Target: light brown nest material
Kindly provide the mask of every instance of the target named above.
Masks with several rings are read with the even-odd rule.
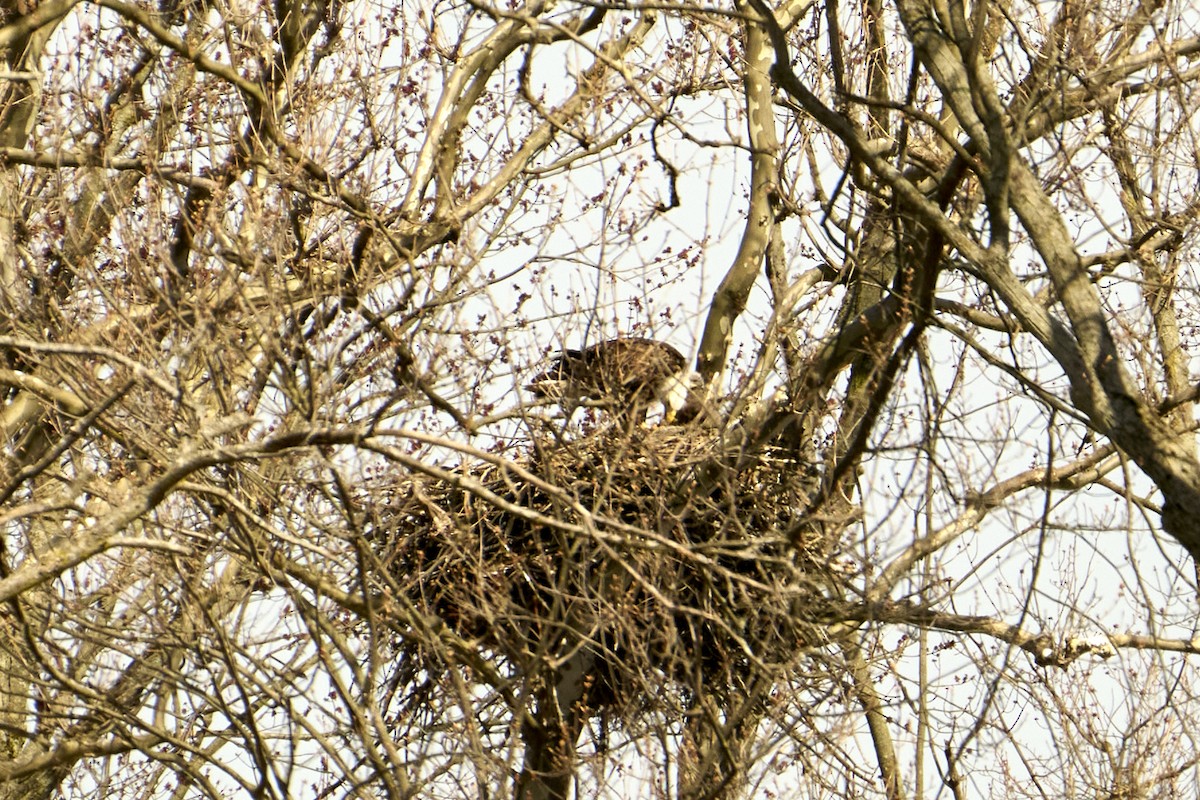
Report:
[[[535,659],[548,663],[573,650],[587,649],[594,671],[591,705],[623,709],[663,694],[664,682],[688,692],[688,687],[746,673],[749,665],[768,666],[790,662],[815,635],[805,613],[806,599],[815,597],[816,564],[787,540],[814,484],[812,469],[788,459],[762,459],[737,468],[734,449],[713,432],[699,427],[661,427],[630,432],[612,428],[574,441],[558,441],[548,434],[533,436],[534,445],[510,467],[495,463],[467,465],[443,480],[414,476],[395,487],[375,518],[377,548],[390,585],[425,613],[435,614],[460,635],[479,642],[526,672]]]

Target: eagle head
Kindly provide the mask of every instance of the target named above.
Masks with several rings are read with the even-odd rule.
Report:
[[[700,399],[703,382],[699,374],[690,370],[684,370],[670,375],[660,383],[655,392],[656,399],[662,404],[664,411],[664,424],[684,424],[694,419],[702,409]]]

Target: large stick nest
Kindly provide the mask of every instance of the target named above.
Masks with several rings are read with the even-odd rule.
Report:
[[[422,611],[436,615],[461,636],[480,642],[527,675],[574,652],[588,652],[589,705],[630,712],[655,699],[715,682],[726,684],[755,667],[788,664],[816,635],[805,611],[829,576],[820,564],[828,558],[793,541],[815,483],[813,470],[795,459],[766,456],[738,465],[738,449],[712,428],[666,426],[629,431],[615,427],[570,441],[539,432],[520,459],[463,465],[443,478],[416,475],[400,484],[376,510],[376,540],[387,581]]]

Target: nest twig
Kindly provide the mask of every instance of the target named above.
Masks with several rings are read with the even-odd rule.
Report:
[[[460,635],[478,641],[514,666],[555,658],[572,649],[587,648],[596,667],[588,702],[627,713],[653,700],[702,682],[791,661],[815,636],[804,607],[818,594],[817,560],[784,538],[808,502],[815,478],[807,465],[765,457],[737,466],[736,450],[716,429],[666,426],[629,431],[615,426],[572,441],[536,434],[513,470],[496,463],[463,465],[457,474],[472,481],[446,481],[414,476],[393,487],[389,500],[374,509],[375,544],[389,581],[420,609],[436,615]],[[461,487],[480,484],[509,504],[535,513],[517,515]],[[520,470],[538,476],[540,485],[519,478]]]

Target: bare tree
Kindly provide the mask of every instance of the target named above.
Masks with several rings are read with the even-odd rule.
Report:
[[[0,0],[0,436],[0,797],[337,797],[848,796],[1194,796],[1200,473],[1195,437],[1196,268],[1200,19],[1188,3],[859,3],[747,0],[715,6],[527,2],[394,4]],[[558,352],[624,336],[656,337],[688,352],[705,384],[702,414],[640,426],[611,399],[565,393],[545,402],[523,387]]]

